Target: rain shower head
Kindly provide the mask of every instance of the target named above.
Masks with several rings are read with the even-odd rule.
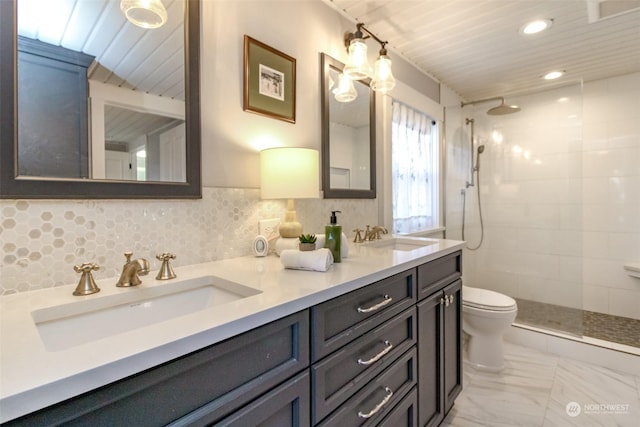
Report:
[[[520,111],[521,110],[519,106],[513,105],[506,105],[503,100],[502,104],[500,106],[494,107],[488,110],[487,113],[489,115],[503,115],[515,113]]]
[[[504,97],[494,97],[468,102],[462,102],[461,107],[468,105],[472,105],[486,102],[499,100],[501,101],[501,105],[492,108],[487,111],[487,115],[504,115],[508,114],[515,113],[521,110],[518,106],[512,105],[506,105],[505,102]]]

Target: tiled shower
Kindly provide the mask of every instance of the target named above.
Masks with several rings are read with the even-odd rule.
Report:
[[[476,144],[484,144],[486,148],[480,159],[480,191],[485,235],[483,245],[476,251],[465,251],[465,284],[496,290],[516,298],[520,304],[517,322],[579,336],[585,336],[640,347],[640,279],[630,277],[624,269],[625,263],[640,261],[640,72],[599,81],[573,84],[542,92],[507,98],[507,104],[518,104],[523,109],[518,113],[501,116],[485,115],[492,103],[454,109],[447,114],[458,124],[448,126],[447,238],[461,238],[462,190],[469,179],[470,130],[464,119],[474,118]],[[471,186],[466,192],[466,238],[472,247],[480,240],[480,224],[476,188]]]

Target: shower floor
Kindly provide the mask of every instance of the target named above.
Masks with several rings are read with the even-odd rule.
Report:
[[[518,308],[516,323],[552,330],[580,337],[584,336],[640,348],[640,320],[600,313],[550,304],[515,298]]]

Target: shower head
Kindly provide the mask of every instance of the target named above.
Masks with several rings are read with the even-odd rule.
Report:
[[[487,115],[504,115],[518,112],[521,109],[517,106],[513,105],[506,105],[505,102],[504,97],[495,97],[468,102],[462,102],[461,107],[468,105],[472,105],[486,102],[499,100],[501,101],[501,105],[492,108],[487,111]]]
[[[521,110],[519,106],[513,105],[506,105],[503,100],[502,104],[500,106],[494,107],[488,110],[487,113],[489,115],[503,115],[515,113],[520,111]]]
[[[485,148],[485,146],[483,145],[479,145],[477,149],[478,153],[478,154],[482,154],[484,152]]]

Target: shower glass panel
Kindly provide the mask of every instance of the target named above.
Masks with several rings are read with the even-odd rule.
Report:
[[[467,253],[466,274],[470,279],[467,284],[501,292],[517,300],[519,311],[516,322],[537,328],[552,330],[579,337],[583,336],[583,237],[582,114],[583,105],[582,84],[518,97],[510,96],[509,101],[522,109],[513,115],[487,115],[488,104],[462,107],[460,137],[465,139],[459,146],[466,147],[464,179],[476,186],[461,189],[465,207],[465,239],[470,248],[476,248],[484,232],[483,242],[478,249]],[[483,215],[483,231],[480,225],[480,207]],[[472,147],[470,143],[472,125],[474,134]]]

